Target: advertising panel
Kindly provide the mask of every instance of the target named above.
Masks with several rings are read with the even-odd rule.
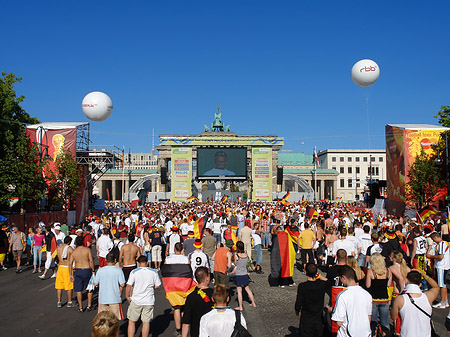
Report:
[[[385,130],[386,134],[387,176],[387,195],[388,201],[387,206],[388,214],[402,215],[406,206],[403,198],[405,194],[405,185],[409,180],[408,175],[410,167],[415,161],[423,148],[427,155],[435,153],[435,149],[438,144],[441,133],[447,129],[447,128],[430,125],[406,125],[386,125]]]
[[[184,201],[191,196],[192,192],[192,149],[189,147],[173,147],[171,150],[171,201]]]
[[[42,127],[38,127],[31,125],[26,128],[26,134],[32,143],[36,143],[39,148],[41,145],[41,148],[43,155],[48,154],[51,159],[48,166],[51,171],[54,166],[54,161],[58,154],[64,149],[68,150],[75,159],[76,155],[76,144],[77,132],[75,127],[61,128],[56,128],[54,129]]]
[[[280,146],[284,145],[284,139],[281,137],[263,137],[259,136],[251,137],[252,136],[236,137],[224,136],[220,137],[216,136],[212,137],[186,137],[164,136],[160,136],[160,145],[187,146],[195,146],[199,145],[208,146],[215,145],[219,146],[223,145],[228,146],[251,146],[249,145],[258,146]]]
[[[252,148],[252,171],[253,189],[252,200],[261,200],[272,201],[272,148]]]
[[[243,147],[234,148],[212,147],[206,148],[197,148],[197,178],[200,179],[240,179],[238,178],[246,179],[247,171],[247,149]]]

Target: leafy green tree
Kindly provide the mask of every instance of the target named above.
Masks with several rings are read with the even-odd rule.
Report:
[[[439,118],[438,122],[443,126],[448,127],[450,127],[450,110],[449,106],[447,106],[441,105],[441,109],[437,114],[432,117],[435,118]]]
[[[17,83],[20,83],[22,79],[11,73],[2,72],[2,76],[0,76],[0,144],[6,144],[6,131],[11,131],[14,138],[20,137],[24,124],[35,124],[39,123],[39,120],[30,116],[21,106],[21,104],[25,98],[23,95],[17,96],[14,87]],[[4,158],[6,153],[3,146],[0,150],[0,158]]]
[[[19,197],[20,208],[23,209],[24,203],[29,202],[36,201],[42,198],[45,187],[45,181],[42,174],[45,163],[45,158],[40,159],[38,150],[36,144],[30,144],[30,140],[22,133],[15,137],[11,130],[6,130],[4,135],[5,142],[3,145],[4,157],[0,159],[0,204],[7,205],[12,197]]]
[[[63,206],[63,209],[70,209],[73,203],[73,199],[77,194],[81,186],[82,180],[82,173],[81,169],[77,164],[76,160],[67,149],[63,149],[63,151],[55,158],[53,170],[49,170],[50,173],[48,177],[50,199],[53,204],[57,203]]]
[[[420,154],[416,158],[415,162],[411,166],[408,175],[409,181],[405,187],[405,200],[412,202],[416,205],[418,210],[432,202],[438,191],[446,182],[442,179],[442,171],[435,161],[435,156],[426,154],[424,150],[422,149]]]

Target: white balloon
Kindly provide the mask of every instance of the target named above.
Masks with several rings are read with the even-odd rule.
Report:
[[[376,62],[369,59],[364,59],[359,61],[352,67],[351,74],[352,79],[354,83],[361,87],[366,87],[370,86],[375,83],[379,76],[380,72],[379,67]]]
[[[112,102],[109,96],[102,92],[95,91],[97,92],[92,92],[88,94],[83,98],[82,105],[82,110],[84,114],[89,120],[98,122],[106,120],[110,116],[112,112],[113,108]]]

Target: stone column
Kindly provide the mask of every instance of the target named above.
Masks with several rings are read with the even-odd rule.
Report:
[[[319,182],[320,180],[320,189],[319,200],[325,198],[325,180],[320,179]]]
[[[111,200],[116,200],[116,181],[117,180],[113,179],[111,181],[111,192],[110,190],[111,196]]]

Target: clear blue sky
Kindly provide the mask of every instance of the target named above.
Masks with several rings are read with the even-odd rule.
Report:
[[[1,12],[2,49],[0,53],[0,71],[14,73],[24,79],[16,88],[18,93],[27,96],[24,105],[27,112],[43,121],[87,121],[81,110],[82,97],[92,91],[103,91],[113,99],[114,111],[107,121],[91,124],[91,137],[95,144],[113,144],[137,152],[150,152],[152,127],[156,134],[194,134],[202,132],[204,124],[210,125],[217,106],[222,106],[223,121],[239,134],[276,134],[285,138],[284,149],[312,153],[312,148],[368,148],[368,110],[372,148],[384,148],[384,126],[388,123],[438,123],[432,116],[444,105],[450,105],[450,3],[445,1],[255,1],[3,1]],[[371,88],[360,88],[351,81],[350,71],[354,63],[363,58],[373,59],[380,67],[380,78]]]

